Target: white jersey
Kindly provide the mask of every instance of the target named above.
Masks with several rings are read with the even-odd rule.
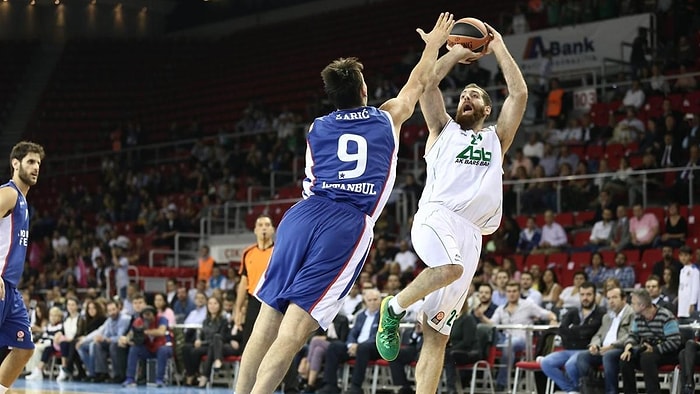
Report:
[[[448,208],[457,214],[475,224],[484,235],[494,233],[499,226],[502,214],[503,189],[502,180],[503,175],[501,145],[495,126],[490,126],[478,132],[471,130],[463,130],[454,120],[450,120],[443,129],[433,145],[425,156],[427,167],[427,178],[419,206],[430,203],[438,203]]]

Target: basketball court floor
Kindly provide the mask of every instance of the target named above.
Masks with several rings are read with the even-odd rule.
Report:
[[[80,394],[84,393],[97,394],[109,394],[113,393],[128,394],[155,394],[159,393],[166,394],[231,394],[232,392],[229,388],[223,387],[215,387],[208,389],[193,387],[167,386],[159,388],[158,387],[145,385],[141,386],[125,388],[118,384],[100,383],[68,382],[60,382],[50,381],[46,379],[42,381],[27,381],[21,378],[15,382],[7,394]]]

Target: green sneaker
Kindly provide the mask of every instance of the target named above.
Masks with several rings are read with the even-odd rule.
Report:
[[[401,319],[405,315],[405,311],[399,315],[394,314],[389,307],[389,302],[394,296],[387,296],[382,301],[380,309],[380,318],[378,330],[376,337],[376,346],[379,353],[382,358],[388,361],[392,361],[397,358],[400,348],[400,340],[399,327]]]

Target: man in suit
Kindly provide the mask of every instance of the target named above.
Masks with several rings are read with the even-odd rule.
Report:
[[[625,341],[629,334],[631,323],[634,317],[634,310],[627,304],[624,292],[618,286],[607,290],[606,295],[609,309],[607,314],[603,317],[601,326],[591,340],[587,351],[580,352],[577,357],[577,368],[580,377],[586,377],[592,367],[603,365],[605,382],[605,394],[618,393],[618,385],[619,363]]]
[[[351,378],[351,385],[348,393],[355,394],[362,393],[362,384],[364,380],[367,366],[370,360],[375,360],[380,357],[375,344],[379,320],[379,309],[381,302],[380,292],[375,288],[365,290],[363,296],[366,309],[359,311],[353,326],[345,343],[341,342],[332,342],[326,353],[324,372],[324,379],[325,385],[316,393],[323,394],[339,394],[340,390],[337,386],[337,371],[340,364],[352,358],[356,359]]]

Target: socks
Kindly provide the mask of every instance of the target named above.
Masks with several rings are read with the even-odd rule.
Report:
[[[396,297],[393,297],[389,302],[389,307],[393,313],[393,314],[398,316],[398,315],[402,314],[405,310],[405,308],[404,308],[399,305]]]
[[[8,390],[10,388],[0,385],[0,394],[5,394]]]

